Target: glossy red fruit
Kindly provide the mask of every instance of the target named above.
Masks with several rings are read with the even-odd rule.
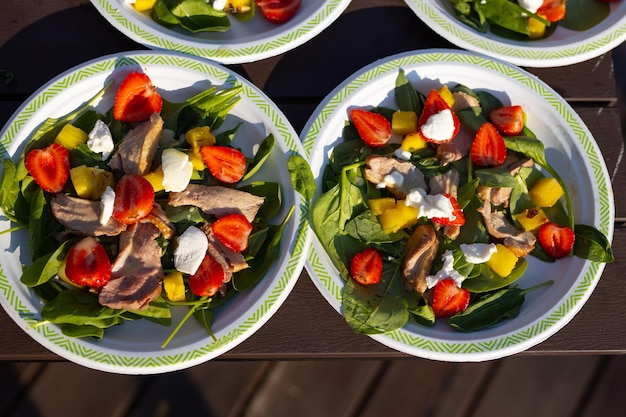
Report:
[[[566,0],[544,0],[543,3],[536,12],[536,14],[542,16],[547,20],[551,22],[557,22],[565,18],[566,10]]]
[[[506,158],[506,148],[504,140],[494,125],[486,121],[479,129],[476,134],[470,149],[470,156],[474,164],[479,166],[486,167],[496,166],[502,164]]]
[[[214,146],[205,146],[200,149],[201,155],[210,173],[218,180],[225,183],[232,184],[237,182],[242,179],[246,171],[246,159],[242,152],[236,149],[230,147],[213,145]]]
[[[301,0],[256,0],[256,5],[266,19],[273,23],[284,23],[290,20],[297,12],[301,4]]]
[[[470,294],[468,290],[464,288],[459,288],[456,283],[452,278],[447,278],[438,282],[434,287],[432,307],[436,318],[447,317],[463,311],[468,307],[470,299]]]
[[[111,263],[107,253],[103,246],[94,237],[85,237],[73,246],[66,257],[65,275],[75,284],[92,288],[100,288],[106,284],[111,278]]]
[[[456,113],[452,110],[448,104],[440,95],[437,91],[433,89],[429,93],[424,104],[424,107],[418,121],[420,132],[426,141],[434,143],[443,143],[451,141],[457,134],[460,128],[460,122]],[[449,112],[451,117],[450,126],[437,128],[435,133],[425,127],[431,125],[432,121],[429,124],[429,119],[433,116],[437,115],[442,112]]]
[[[216,294],[223,283],[225,276],[223,268],[214,258],[207,254],[204,258],[195,274],[191,275],[188,280],[189,288],[195,295],[203,297],[205,296],[210,297]]]
[[[63,191],[66,182],[69,176],[70,168],[69,153],[64,147],[55,143],[53,143],[45,148],[32,150],[26,155],[25,162],[26,169],[40,187],[45,191],[53,193],[57,193]]]
[[[569,256],[574,245],[575,239],[575,232],[569,227],[565,226],[561,226],[553,222],[548,222],[540,227],[537,235],[540,245],[549,256],[554,259],[560,259]]]
[[[133,174],[126,174],[120,180],[116,186],[115,191],[115,198],[112,216],[121,223],[128,224],[134,224],[151,213],[154,203],[155,193],[153,188],[149,181],[139,175]]]
[[[434,222],[446,226],[463,226],[465,223],[465,218],[462,210],[459,205],[457,200],[452,195],[446,194],[442,194],[449,199],[452,205],[454,218],[453,219],[445,218],[441,218],[435,217],[430,219]]]
[[[367,285],[376,284],[380,282],[382,272],[383,262],[382,256],[376,248],[368,248],[356,254],[352,259],[350,265],[350,273],[353,279],[360,284]]]
[[[119,121],[133,123],[148,120],[154,112],[160,113],[163,103],[161,95],[157,91],[149,77],[143,73],[134,72],[127,75],[120,85],[115,98],[113,112],[114,118]]]
[[[524,125],[524,113],[522,107],[518,105],[513,105],[511,106],[505,106],[492,109],[489,113],[489,118],[492,124],[494,124],[501,134],[509,136],[518,135],[522,132]]]
[[[360,137],[366,145],[375,148],[379,148],[385,146],[388,142],[392,135],[391,124],[388,119],[381,114],[360,109],[353,109],[350,113],[350,117]]]
[[[253,226],[243,214],[233,213],[222,217],[212,223],[211,227],[213,233],[220,242],[230,249],[236,252],[242,252],[247,248],[249,236],[253,228]]]

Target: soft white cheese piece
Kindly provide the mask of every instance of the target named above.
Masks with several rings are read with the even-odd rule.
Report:
[[[452,220],[455,218],[454,209],[450,200],[442,194],[437,194],[431,195],[427,194],[425,190],[420,188],[416,188],[411,190],[406,196],[405,201],[405,205],[414,207],[418,209],[418,217],[437,218],[444,218]]]
[[[383,181],[377,184],[376,187],[380,189],[383,189],[387,187],[392,187],[395,185],[402,186],[404,179],[403,175],[397,171],[392,171],[391,173],[384,176]]]
[[[518,4],[523,8],[531,12],[532,13],[536,13],[537,10],[542,6],[543,2],[543,0],[517,0]]]
[[[100,206],[101,210],[99,220],[102,225],[107,224],[111,217],[113,212],[115,196],[115,191],[109,186],[107,186],[101,197]]]
[[[193,172],[193,165],[187,154],[172,148],[167,148],[162,153],[162,161],[163,177],[162,184],[166,192],[179,192],[184,190],[189,183]]]
[[[111,132],[107,124],[102,121],[103,120],[98,119],[93,128],[88,135],[87,145],[90,150],[95,153],[102,153],[102,161],[106,160],[114,149],[114,145]]]
[[[399,159],[401,160],[408,161],[410,160],[412,156],[411,152],[405,150],[401,148],[397,148],[394,152],[394,156]]]
[[[461,244],[460,248],[463,253],[465,260],[471,263],[476,264],[487,262],[490,258],[497,250],[496,245],[492,243],[475,243],[471,244]]]
[[[174,251],[174,267],[180,272],[192,275],[196,272],[205,256],[208,246],[208,240],[204,232],[195,226],[189,226],[177,239],[177,245]]]
[[[227,0],[214,0],[212,6],[215,10],[218,10],[223,11],[226,6]]]
[[[452,251],[446,250],[442,256],[443,264],[442,268],[434,275],[430,275],[426,277],[426,281],[428,288],[432,288],[440,281],[447,278],[451,278],[455,281],[456,285],[460,288],[462,284],[466,277],[461,274],[453,268],[454,259]]]
[[[427,120],[425,124],[421,126],[421,131],[423,135],[435,141],[447,141],[451,139],[454,133],[455,126],[451,109],[446,109],[430,116]]]

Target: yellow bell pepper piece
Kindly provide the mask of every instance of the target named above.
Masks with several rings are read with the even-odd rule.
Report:
[[[437,91],[443,100],[451,107],[453,107],[456,101],[453,94],[446,85],[444,85],[438,89],[437,90]]]
[[[404,150],[409,152],[413,152],[418,151],[424,149],[428,147],[428,143],[419,132],[414,132],[406,135],[403,140],[400,147]]]
[[[115,183],[115,179],[113,173],[97,167],[90,167],[83,165],[70,169],[70,178],[76,192],[79,197],[92,200],[97,200],[101,197],[107,186],[114,187]]]
[[[391,124],[393,132],[398,135],[403,136],[410,133],[416,132],[418,129],[418,118],[417,114],[413,111],[401,111],[399,110],[394,112],[392,116],[392,120]]]
[[[380,215],[387,210],[395,207],[396,203],[394,198],[388,197],[390,198],[380,198],[372,199],[368,200],[368,204],[371,210],[374,215]]]
[[[549,219],[545,213],[541,208],[534,208],[530,209],[527,209],[522,212],[518,214],[514,214],[512,217],[519,222],[520,225],[527,231],[533,231],[549,221]]]
[[[385,210],[382,214],[377,217],[381,226],[386,233],[394,233],[402,229],[415,225],[418,220],[418,214],[419,212],[417,208],[411,206],[407,206],[403,201],[398,201],[395,205],[395,207]]]
[[[174,271],[164,277],[163,281],[163,285],[167,298],[172,301],[180,301],[185,300],[185,287],[182,274],[178,271]]]
[[[551,207],[564,195],[564,191],[559,182],[554,178],[545,177],[538,180],[529,190],[529,195],[535,204],[540,207]]]
[[[513,270],[518,260],[518,258],[512,251],[502,244],[497,243],[496,246],[497,252],[493,253],[490,258],[486,263],[496,274],[503,278],[508,276]]]
[[[156,170],[147,174],[143,176],[152,186],[155,192],[158,192],[164,190],[163,182],[164,174],[162,167],[159,166]]]
[[[528,20],[527,25],[528,26],[529,38],[534,39],[542,38],[545,34],[546,24],[539,20],[531,16]]]
[[[192,165],[194,170],[198,171],[202,171],[206,168],[205,165],[203,158],[195,153],[193,150],[188,150],[190,151],[186,152]]]
[[[136,10],[142,12],[151,10],[154,6],[156,2],[156,0],[135,0],[134,7]]]
[[[72,150],[77,146],[81,144],[86,142],[88,138],[88,134],[81,129],[74,126],[68,123],[69,124],[64,125],[60,132],[58,134],[54,141],[56,143],[64,147],[68,150]]]
[[[185,137],[186,141],[190,144],[193,151],[197,156],[201,158],[200,149],[205,146],[211,146],[216,144],[216,140],[209,127],[207,126],[193,128],[186,132]]]

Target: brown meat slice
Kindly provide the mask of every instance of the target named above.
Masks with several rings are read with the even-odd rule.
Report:
[[[436,156],[443,165],[446,165],[452,162],[458,161],[468,154],[474,138],[462,125],[460,130],[453,140],[448,142],[442,143],[437,146]]]
[[[263,197],[256,196],[247,192],[231,188],[219,186],[210,186],[194,184],[190,184],[186,189],[180,192],[171,192],[169,195],[168,204],[175,207],[188,205],[197,207],[207,214],[219,217],[227,214],[236,213],[243,214],[252,223],[264,201]]]
[[[435,230],[430,226],[425,224],[417,227],[408,240],[406,245],[404,254],[403,273],[405,281],[405,289],[408,291],[416,291],[422,294],[427,288],[426,277],[431,272],[432,265],[438,250],[439,244]]]
[[[101,290],[99,297],[99,304],[115,309],[122,309],[132,311],[143,309],[161,294],[162,287],[161,283],[164,275],[161,263],[161,249],[156,240],[160,233],[158,229],[150,222],[141,222],[131,226],[120,236],[119,253],[112,265],[112,274],[111,279]]]
[[[503,244],[513,252],[517,257],[524,257],[533,250],[536,242],[536,238],[533,233],[526,231],[520,231],[510,222],[506,218],[502,211],[498,211],[492,212],[490,203],[486,200],[483,205],[478,211],[482,214],[488,233],[493,237],[501,240]]]
[[[367,156],[364,174],[367,180],[374,184],[383,183],[386,176],[396,172],[402,176],[402,183],[394,185],[387,185],[387,189],[395,196],[400,199],[404,199],[411,190],[417,188],[425,189],[426,185],[423,174],[415,165],[410,162],[401,161],[395,158],[376,155]]]
[[[213,234],[210,223],[205,222],[201,228],[207,237],[208,243],[208,247],[207,252],[216,260],[221,264],[225,271],[230,271],[226,278],[225,282],[229,281],[233,273],[240,271],[249,267],[243,255],[228,248]]]
[[[54,216],[68,231],[81,235],[96,236],[116,236],[126,229],[125,225],[112,218],[104,225],[100,224],[100,215],[101,211],[100,202],[88,200],[80,198],[68,196],[60,192],[51,199],[51,209]]]
[[[158,113],[153,113],[150,119],[137,125],[127,133],[109,162],[109,167],[114,170],[130,174],[144,175],[149,173],[158,145],[159,140],[163,127],[163,121],[161,117]]]
[[[510,198],[513,189],[509,187],[488,187],[479,185],[476,191],[477,195],[483,200],[489,200],[491,204],[505,207],[509,207]],[[532,167],[534,163],[533,159],[518,156],[516,153],[509,152],[505,161],[500,167],[501,169],[508,170],[511,175],[516,175],[522,167]]]

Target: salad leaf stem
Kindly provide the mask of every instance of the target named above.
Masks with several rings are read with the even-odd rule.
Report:
[[[209,297],[205,296],[193,303],[186,314],[179,322],[170,334],[166,339],[160,347],[165,348],[180,330],[190,317],[192,317],[196,310],[201,306],[212,299]]]

